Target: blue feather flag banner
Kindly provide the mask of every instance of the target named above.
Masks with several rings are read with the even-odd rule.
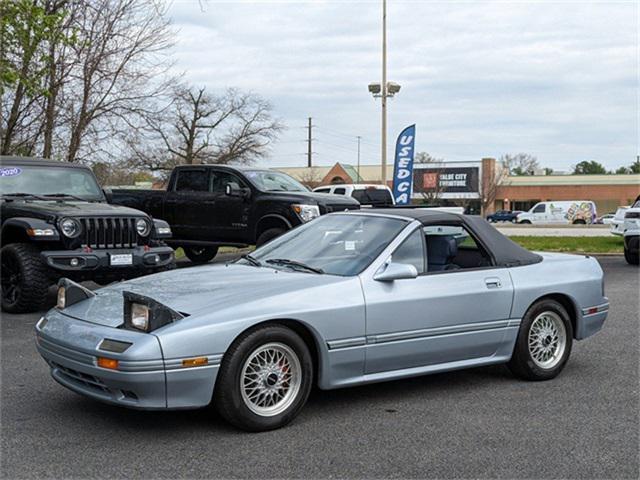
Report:
[[[399,135],[396,143],[395,158],[393,181],[393,193],[396,205],[407,205],[411,203],[411,199],[413,184],[413,173],[415,146],[415,124],[404,129]]]

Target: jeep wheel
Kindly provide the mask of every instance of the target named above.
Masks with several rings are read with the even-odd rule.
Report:
[[[271,240],[283,234],[286,230],[279,228],[270,228],[260,234],[256,242],[256,247],[259,247],[267,243]]]
[[[218,246],[211,247],[185,246],[183,249],[188,259],[193,263],[198,264],[202,264],[207,263],[215,257],[218,251]]]
[[[41,258],[39,250],[35,246],[28,244],[11,244],[2,248],[0,252],[1,260],[1,270],[2,310],[11,313],[25,313],[39,311],[46,301],[48,288],[51,283],[46,265]]]

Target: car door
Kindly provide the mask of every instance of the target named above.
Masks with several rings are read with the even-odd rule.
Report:
[[[506,269],[487,266],[437,270],[425,258],[426,244],[424,231],[419,228],[412,232],[391,256],[393,262],[412,263],[418,268],[422,262],[426,264],[417,278],[383,282],[375,280],[370,272],[362,278],[366,304],[366,374],[491,357],[502,344],[509,321],[513,291],[511,279]],[[467,239],[456,239],[450,227],[440,228],[440,233],[462,244]],[[469,263],[469,259],[460,258],[459,262]]]
[[[243,180],[233,173],[220,169],[213,169],[211,173],[212,177],[211,182],[211,190],[215,200],[215,204],[213,208],[214,213],[209,224],[210,228],[210,238],[215,239],[240,243],[246,240],[248,235],[247,228],[251,202],[250,198],[239,196],[231,196],[226,194],[226,185],[229,183],[235,183],[242,188],[250,188]]]
[[[536,222],[541,223],[545,223],[549,220],[548,218],[547,205],[544,203],[538,203],[532,210],[532,219],[534,223]]]
[[[171,225],[174,238],[180,240],[207,240],[207,230],[209,223],[215,214],[215,198],[210,191],[210,180],[208,167],[194,167],[192,168],[180,168],[176,173],[173,188],[167,192],[165,200],[165,211],[167,219]]]

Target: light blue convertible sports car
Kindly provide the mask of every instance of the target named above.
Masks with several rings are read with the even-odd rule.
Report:
[[[170,271],[90,291],[66,279],[60,283],[57,307],[48,312],[36,325],[37,348],[50,367],[54,379],[71,390],[102,401],[139,409],[175,409],[203,407],[213,403],[225,419],[243,429],[255,431],[277,428],[290,422],[303,408],[313,384],[330,389],[505,362],[516,376],[530,380],[548,380],[558,375],[568,361],[573,341],[587,338],[602,328],[610,305],[604,294],[603,272],[595,258],[562,254],[533,254],[509,240],[482,219],[434,210],[397,208],[328,214],[293,230],[235,262]]]

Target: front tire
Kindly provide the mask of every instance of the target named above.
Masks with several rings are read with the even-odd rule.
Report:
[[[218,246],[208,247],[184,246],[183,249],[188,259],[193,263],[198,264],[202,264],[207,263],[213,259],[217,254],[218,250]]]
[[[40,255],[40,251],[32,244],[8,244],[0,250],[1,264],[2,310],[11,313],[27,313],[39,311],[43,307],[47,297],[48,288],[51,283],[48,270]]]
[[[638,251],[633,251],[629,248],[625,247],[624,252],[624,257],[628,264],[633,265],[639,265],[640,263],[640,255]]]
[[[261,233],[256,242],[256,247],[259,247],[267,243],[273,239],[283,234],[285,230],[281,228],[271,228]]]
[[[522,221],[518,223],[522,224],[529,224],[533,223],[529,220],[522,220]]]
[[[563,369],[567,362],[572,348],[573,328],[567,312],[561,304],[553,300],[548,299],[537,302],[531,306],[523,318],[512,357],[507,365],[514,375],[526,380],[539,381],[555,378]]]
[[[224,357],[217,378],[214,395],[214,405],[222,417],[235,426],[246,431],[264,431],[283,427],[295,418],[307,401],[313,381],[313,362],[307,345],[295,332],[281,325],[274,324],[265,326],[243,334],[229,348]]]

